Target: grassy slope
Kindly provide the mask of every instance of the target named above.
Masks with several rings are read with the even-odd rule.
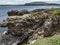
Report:
[[[36,41],[33,45],[60,45],[60,35],[55,35],[55,36],[48,38],[44,38]]]

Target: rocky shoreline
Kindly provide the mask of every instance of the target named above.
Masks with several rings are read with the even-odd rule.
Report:
[[[53,12],[56,12],[56,9],[36,9],[37,10],[27,11],[27,10],[20,10],[20,11],[19,10],[11,10],[11,11],[8,11],[7,15],[8,14],[8,16],[7,19],[3,21],[3,23],[0,24],[1,27],[6,27],[7,26],[8,27],[8,31],[5,33],[5,41],[8,38],[8,41],[10,37],[8,36],[11,35],[12,37],[11,38],[15,38],[16,37],[16,39],[14,39],[16,41],[17,39],[20,38],[20,36],[24,35],[25,34],[27,35],[25,37],[23,37],[23,40],[25,39],[25,37],[27,37],[26,40],[28,39],[27,44],[29,42],[30,44],[31,40],[36,40],[40,38],[49,37],[49,36],[53,36],[53,35],[58,34],[60,33],[60,28],[59,28],[60,27],[60,13],[57,13],[55,14],[55,13],[53,13]],[[31,34],[29,34],[30,36],[28,36],[28,34],[25,33],[28,33],[28,32],[33,32],[32,35]],[[19,43],[15,45],[22,45],[20,43],[21,40],[18,40],[19,41]],[[6,45],[7,43],[5,44]],[[4,35],[3,36],[4,37]],[[14,43],[14,42],[12,41]],[[53,12],[52,11],[53,11]],[[8,37],[9,37],[9,38]],[[23,41],[22,41],[23,42]],[[12,44],[11,45],[12,45]]]

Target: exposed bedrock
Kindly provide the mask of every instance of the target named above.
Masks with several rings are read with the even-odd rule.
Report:
[[[21,12],[18,11],[18,10],[13,10],[13,11],[8,12],[8,18],[7,18],[7,21],[8,23],[7,23],[8,30],[7,33],[5,35],[8,35],[7,37],[9,37],[8,39],[10,39],[9,35],[13,36],[13,37],[16,37],[16,39],[14,40],[16,42],[15,40],[19,39],[20,37],[19,36],[21,36],[31,31],[33,32],[32,35],[28,34],[24,36],[23,37],[24,40],[26,36],[28,37],[28,43],[30,40],[35,40],[39,38],[43,38],[43,37],[49,37],[49,36],[53,36],[53,35],[58,34],[60,33],[60,15],[56,14],[56,15],[53,15],[53,14],[49,13],[49,10],[42,9],[42,10],[34,10],[29,12],[29,11],[26,11],[26,10],[22,11],[22,15]],[[18,40],[20,42],[21,40]],[[29,37],[28,35],[30,35]],[[4,35],[3,37],[5,37]],[[20,13],[20,14],[19,13]],[[5,21],[6,22],[6,21]],[[18,37],[19,37],[19,38]],[[26,38],[27,39],[27,38]],[[13,41],[12,42],[13,42]]]
[[[19,10],[21,11],[15,10],[10,10],[12,11],[8,11],[7,15],[8,13],[8,16],[21,16],[25,14],[29,14],[30,12],[27,10]]]

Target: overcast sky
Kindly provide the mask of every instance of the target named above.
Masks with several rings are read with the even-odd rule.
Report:
[[[51,3],[49,2],[54,3],[52,2],[56,3],[60,3],[60,0],[0,0],[0,4],[25,4],[26,3],[39,1],[42,2],[48,2]]]

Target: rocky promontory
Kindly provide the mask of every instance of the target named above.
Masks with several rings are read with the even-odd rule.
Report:
[[[21,43],[26,39],[27,40],[27,43],[31,43],[31,41],[41,38],[52,36],[60,33],[60,28],[59,28],[60,27],[60,10],[59,9],[36,9],[37,10],[27,11],[27,10],[20,10],[20,11],[19,10],[12,10],[12,11],[8,11],[7,15],[8,14],[8,16],[7,19],[4,22],[3,24],[5,25],[6,24],[7,27],[8,27],[8,31],[6,32],[5,37],[2,35],[2,37],[4,37],[5,40],[7,40],[8,37],[8,40],[10,40],[9,38],[14,38],[13,42],[12,39],[11,40],[12,42],[11,42],[9,45],[11,44],[12,45],[12,44],[15,44],[15,43],[17,39],[20,39],[20,40],[17,41],[18,43],[16,45],[21,45]],[[9,42],[5,43],[8,44]],[[15,38],[15,37],[17,37]],[[11,43],[13,43],[11,44]],[[20,38],[21,38],[21,39]],[[4,40],[3,40],[4,41]]]

